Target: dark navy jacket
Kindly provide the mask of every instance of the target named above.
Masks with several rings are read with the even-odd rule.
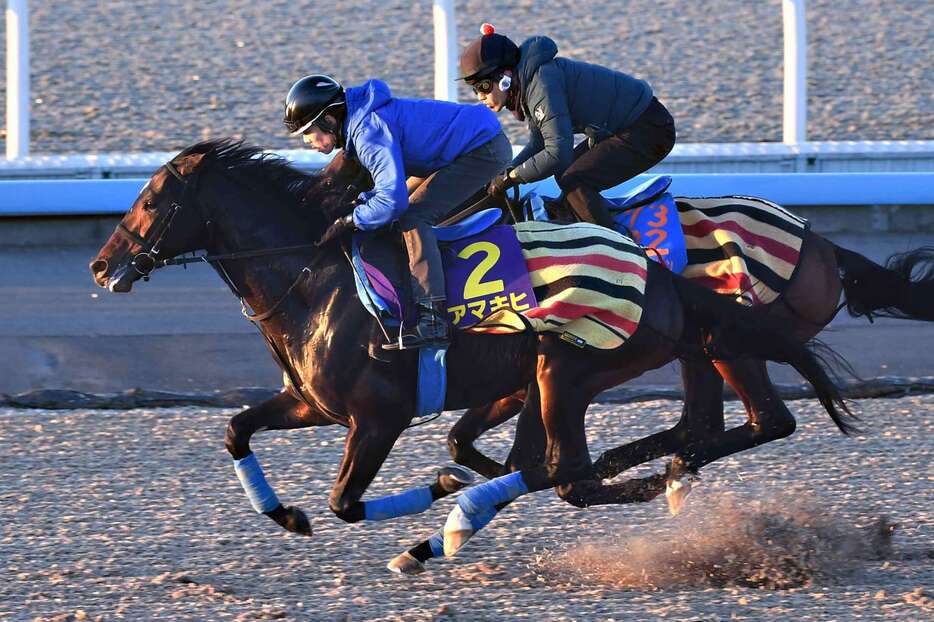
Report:
[[[555,56],[558,51],[555,41],[547,37],[537,36],[526,40],[520,47],[520,59],[517,69],[522,91],[521,102],[530,132],[529,142],[512,163],[520,180],[527,183],[563,173],[573,161],[573,136],[591,125],[616,133],[631,125],[650,104],[654,93],[648,83],[623,73],[600,66]]]
[[[357,158],[374,179],[374,189],[360,196],[365,201],[354,209],[353,220],[360,230],[372,230],[393,222],[409,207],[405,179],[411,175],[424,177],[452,163],[456,158],[485,144],[502,131],[495,114],[483,105],[466,105],[442,101],[393,98],[387,84],[378,80],[371,80],[362,85],[346,89],[347,111],[344,130],[346,139],[345,150],[349,156]]]

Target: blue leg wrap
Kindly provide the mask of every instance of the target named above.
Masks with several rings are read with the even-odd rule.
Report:
[[[481,510],[474,514],[469,514],[467,515],[471,523],[471,525],[475,531],[479,531],[485,527],[495,517],[498,511],[494,505]]]
[[[268,483],[255,455],[251,453],[243,459],[234,461],[235,471],[254,510],[261,513],[270,511],[281,505],[275,493]]]
[[[491,521],[497,511],[495,506],[504,502],[511,501],[528,492],[528,489],[520,472],[515,472],[494,479],[470,489],[460,495],[457,500],[458,505],[471,522],[475,530],[479,530]]]
[[[365,520],[378,521],[423,512],[431,506],[433,502],[430,487],[414,488],[401,494],[384,497],[370,501],[364,502]]]
[[[443,533],[440,529],[432,535],[428,540],[433,557],[437,558],[444,557],[443,538]]]

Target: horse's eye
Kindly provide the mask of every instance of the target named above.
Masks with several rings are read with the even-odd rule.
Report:
[[[148,201],[145,201],[143,206],[146,211],[152,211],[154,208],[153,204],[150,200],[146,200]]]

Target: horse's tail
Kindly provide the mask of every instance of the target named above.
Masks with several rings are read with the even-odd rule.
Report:
[[[845,434],[859,431],[854,422],[858,419],[849,409],[838,389],[829,376],[830,360],[844,361],[826,345],[815,342],[805,345],[794,338],[789,329],[758,310],[742,306],[727,296],[722,295],[676,275],[674,281],[675,288],[686,309],[688,321],[696,323],[707,335],[706,354],[713,359],[726,360],[745,356],[789,364],[795,368],[813,387],[820,402],[841,431]]]
[[[934,321],[934,246],[927,246],[903,253],[894,254],[887,259],[884,267],[855,252],[835,245],[836,259],[841,272],[841,278],[848,312],[855,317],[876,315],[895,318]]]

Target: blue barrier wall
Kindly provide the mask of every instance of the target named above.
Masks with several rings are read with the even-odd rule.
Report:
[[[672,174],[671,192],[676,196],[705,197],[729,195],[758,196],[786,206],[857,205],[934,205],[934,172],[907,172],[903,173],[747,173],[683,174]],[[523,187],[523,194],[528,188],[546,196],[557,196],[560,192],[554,179],[549,179]],[[618,196],[655,176],[642,175],[602,193],[609,197]]]
[[[671,188],[674,195],[691,196],[749,195],[762,197],[783,205],[934,205],[934,172],[906,172],[902,173],[756,173],[674,174]],[[123,213],[133,204],[146,179],[90,179],[86,180],[0,180],[0,216],[108,215]],[[546,196],[555,196],[559,193],[553,178],[523,187],[524,191],[532,188]],[[606,192],[606,196],[615,196],[647,180],[652,175],[642,175]]]

